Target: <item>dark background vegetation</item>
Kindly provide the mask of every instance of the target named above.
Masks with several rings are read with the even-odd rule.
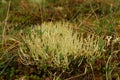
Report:
[[[49,70],[47,66],[41,69],[38,69],[37,66],[30,65],[30,66],[22,64],[17,54],[18,42],[13,40],[4,41],[8,37],[12,37],[20,39],[20,37],[17,37],[19,31],[22,30],[28,30],[28,27],[30,27],[37,24],[41,25],[44,22],[51,22],[49,21],[55,22],[60,21],[67,22],[67,21],[76,25],[78,26],[73,28],[79,31],[80,32],[93,33],[102,36],[106,36],[111,35],[116,37],[120,36],[120,0],[43,0],[41,3],[31,2],[28,0],[0,0],[0,79],[3,80],[20,80],[26,76],[26,80],[53,80],[51,79],[60,80],[94,80],[92,79],[99,80],[106,80],[106,72],[108,72],[113,75],[109,75],[111,80],[116,79],[114,80],[119,80],[120,76],[120,63],[119,65],[120,57],[120,52],[112,57],[111,62],[109,66],[110,67],[106,69],[106,64],[108,59],[110,55],[106,54],[99,59],[95,60],[96,61],[91,61],[91,65],[84,59],[81,66],[77,67],[76,65],[79,64],[75,61],[70,65],[71,69],[62,73],[60,68],[56,69],[49,68]],[[118,47],[114,50],[119,50],[120,46],[116,44],[114,47]],[[110,49],[108,48],[108,53],[112,53],[110,52],[109,51]],[[4,31],[5,28],[5,33]],[[13,47],[10,46],[12,45]],[[92,65],[92,70],[91,68]]]

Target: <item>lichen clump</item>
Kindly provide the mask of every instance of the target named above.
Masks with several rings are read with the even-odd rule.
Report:
[[[73,30],[71,26],[72,26],[71,24],[67,23],[57,22],[59,23],[55,23],[49,22],[51,23],[44,23],[41,25],[36,25],[34,29],[31,29],[31,33],[28,35],[23,36],[23,43],[21,43],[21,46],[19,50],[20,51],[19,54],[21,58],[23,61],[32,62],[40,62],[42,64],[44,62],[45,62],[44,64],[48,62],[50,66],[59,67],[68,67],[71,62],[73,60],[79,57],[84,56],[86,58],[91,58],[93,56],[100,56],[101,54],[100,48],[99,45],[99,37],[94,35],[95,34],[84,36],[83,33],[78,33],[78,32]],[[72,59],[71,58],[72,56]]]

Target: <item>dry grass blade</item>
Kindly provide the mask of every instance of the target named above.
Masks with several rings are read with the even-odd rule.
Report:
[[[9,12],[10,8],[11,0],[10,0],[8,5],[8,9],[6,17],[3,23],[4,23],[3,27],[2,30],[3,28],[2,35],[2,48],[4,52],[4,44],[6,44],[5,40],[6,32],[7,22],[9,15],[10,10]]]

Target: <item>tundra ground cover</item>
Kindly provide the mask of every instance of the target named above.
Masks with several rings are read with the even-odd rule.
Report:
[[[58,0],[42,0],[38,3],[37,1],[28,0],[15,0],[17,1],[11,0],[12,1],[1,0],[0,3],[0,40],[1,38],[0,45],[0,79],[3,80],[9,79],[14,80],[12,79],[35,80],[63,80],[63,79],[68,80],[77,80],[81,79],[82,80],[86,79],[91,80],[91,79],[98,80],[102,80],[119,79],[120,75],[120,69],[119,71],[120,63],[119,65],[120,57],[120,29],[119,0],[113,1],[115,0],[107,0],[103,2],[102,0],[91,0],[87,1],[79,0],[64,0],[66,1]]]

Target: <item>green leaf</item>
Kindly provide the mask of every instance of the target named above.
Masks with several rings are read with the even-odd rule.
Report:
[[[36,30],[37,34],[40,36],[42,36],[45,31],[43,31],[40,29],[41,30]]]
[[[49,46],[47,44],[45,47],[45,51],[48,52],[49,48]]]

